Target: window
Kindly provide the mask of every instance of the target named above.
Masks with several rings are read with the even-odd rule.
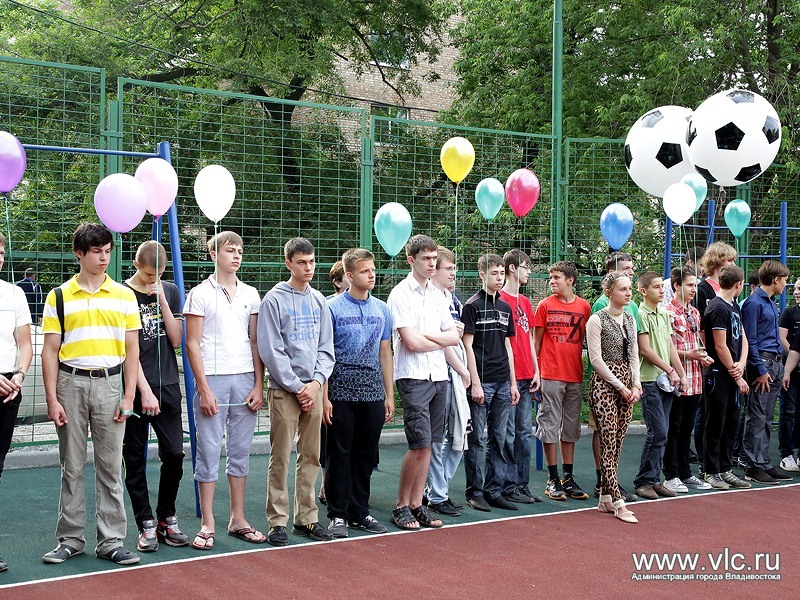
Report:
[[[382,117],[373,121],[374,125],[374,129],[372,133],[375,144],[395,144],[407,126],[405,122],[398,122],[390,119],[409,119],[409,109],[405,107],[375,104],[371,106],[371,113],[373,117]]]

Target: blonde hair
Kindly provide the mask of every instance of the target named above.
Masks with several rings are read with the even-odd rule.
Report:
[[[736,249],[729,245],[723,242],[715,242],[709,246],[700,260],[699,265],[707,276],[716,272],[729,260],[736,260],[738,255]]]
[[[238,246],[243,248],[243,240],[238,234],[232,231],[224,231],[220,232],[209,240],[207,246],[209,252],[215,251],[219,248],[225,245]]]
[[[167,263],[167,255],[163,246],[158,242],[154,240],[150,240],[143,243],[138,247],[135,258],[138,265],[142,266],[155,268],[156,266],[165,267]]]
[[[345,270],[343,271],[352,273],[355,269],[358,262],[368,260],[374,260],[374,254],[368,250],[361,248],[351,248],[344,253],[341,261]]]

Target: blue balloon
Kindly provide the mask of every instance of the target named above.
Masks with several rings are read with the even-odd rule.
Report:
[[[379,242],[389,256],[394,257],[403,249],[412,231],[412,219],[407,209],[401,203],[391,202],[382,206],[377,212],[374,221],[374,231]]]
[[[698,210],[707,196],[708,188],[707,180],[697,172],[692,174],[688,174],[681,178],[681,182],[690,186],[695,193],[696,199],[696,210]]]
[[[620,203],[614,203],[607,206],[603,211],[600,218],[600,229],[604,238],[612,249],[619,250],[627,242],[633,231],[634,223],[633,215],[628,207]]]
[[[502,206],[505,199],[505,190],[503,185],[499,180],[492,178],[485,178],[477,186],[475,193],[475,201],[482,215],[490,222],[497,214]]]

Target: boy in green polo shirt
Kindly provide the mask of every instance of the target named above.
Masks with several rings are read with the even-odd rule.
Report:
[[[638,284],[643,300],[639,305],[638,320],[638,340],[640,359],[640,378],[643,388],[642,407],[647,433],[641,457],[639,472],[634,481],[636,495],[649,499],[655,499],[659,496],[672,497],[677,494],[661,484],[662,461],[668,432],[669,417],[673,396],[671,389],[667,391],[659,386],[658,377],[666,373],[668,382],[661,381],[664,387],[680,385],[684,389],[689,388],[685,372],[671,338],[672,330],[667,312],[659,306],[664,296],[663,279],[657,272],[647,271],[639,275]]]

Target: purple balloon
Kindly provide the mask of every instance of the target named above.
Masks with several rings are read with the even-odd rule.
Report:
[[[26,168],[26,153],[24,148],[17,138],[13,135],[4,131],[0,131],[0,192],[7,193],[13,190],[19,183],[22,179]]]
[[[147,210],[147,195],[144,187],[141,182],[131,175],[120,173],[106,176],[97,186],[94,197],[94,205],[99,218],[110,230],[119,233],[125,233],[136,227],[142,220]]]

